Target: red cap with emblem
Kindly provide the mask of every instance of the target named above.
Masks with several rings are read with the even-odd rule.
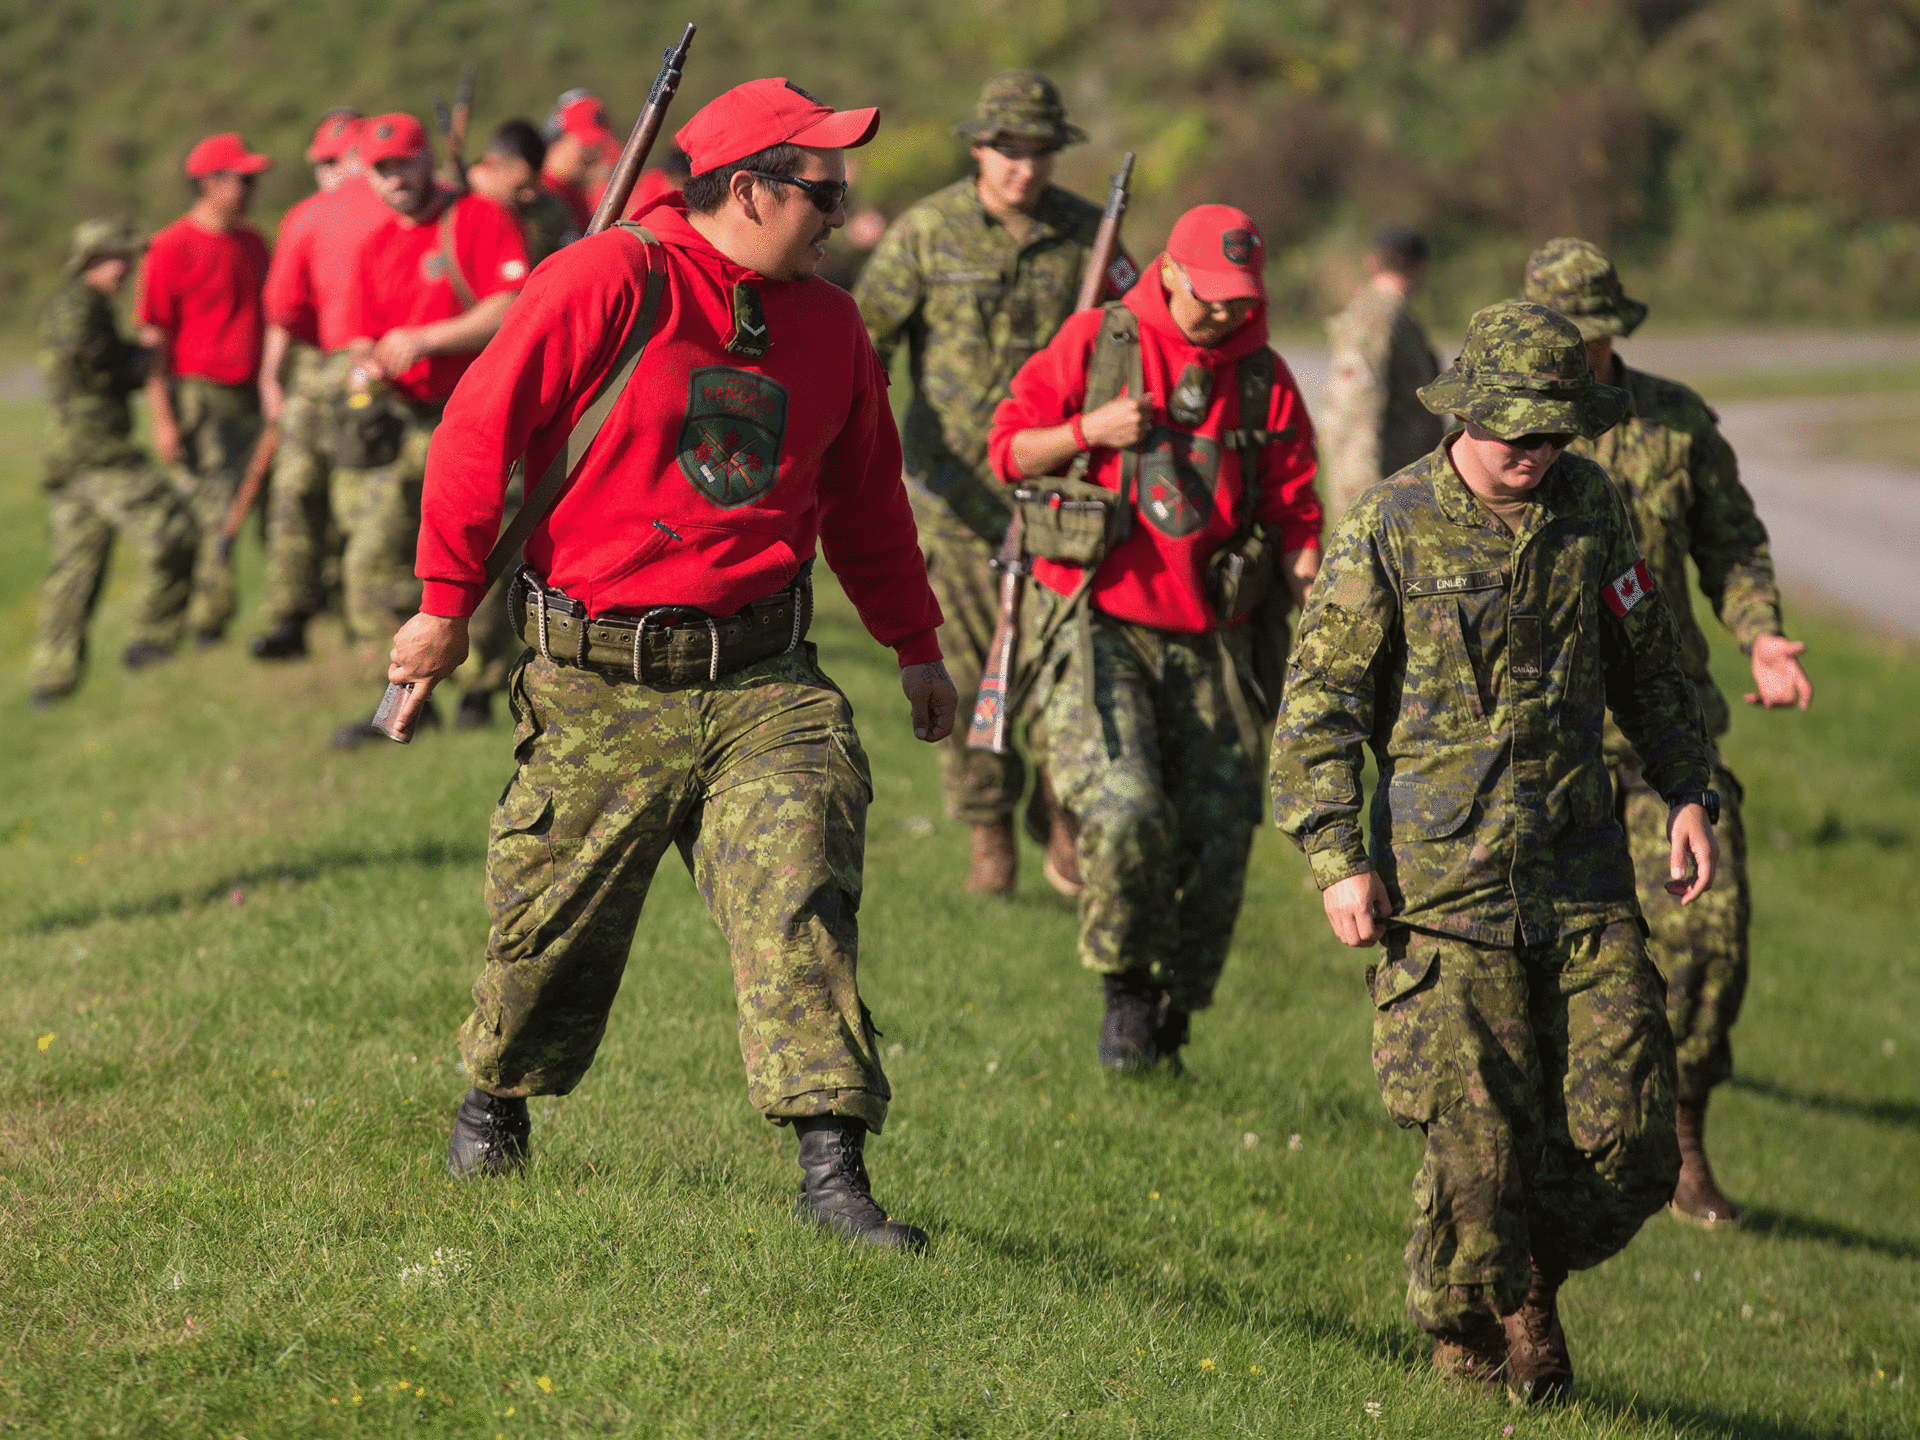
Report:
[[[876,108],[834,111],[785,78],[773,77],[749,81],[726,92],[700,109],[676,135],[676,143],[689,158],[691,173],[697,176],[783,143],[815,148],[851,148],[867,144],[877,129],[880,115]]]
[[[358,137],[358,147],[362,163],[369,171],[382,160],[407,159],[426,153],[429,147],[426,131],[419,121],[410,114],[396,112],[377,116],[362,121]]]
[[[202,140],[190,151],[185,163],[186,175],[197,178],[225,172],[243,175],[258,174],[273,165],[272,157],[248,152],[238,132],[223,132]]]
[[[1192,208],[1178,220],[1168,240],[1166,253],[1185,269],[1195,295],[1205,302],[1221,302],[1245,298],[1264,299],[1264,241],[1257,226],[1246,212],[1228,205],[1210,204]]]
[[[339,160],[352,151],[362,122],[356,113],[342,111],[330,114],[320,122],[305,153],[305,160],[310,165]]]

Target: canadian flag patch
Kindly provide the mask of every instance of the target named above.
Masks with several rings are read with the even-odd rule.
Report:
[[[1615,617],[1623,617],[1653,592],[1654,584],[1646,563],[1641,559],[1630,569],[1603,587],[1603,599]]]

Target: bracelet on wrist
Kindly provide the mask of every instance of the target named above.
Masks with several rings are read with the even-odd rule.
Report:
[[[1082,414],[1077,413],[1070,417],[1068,424],[1072,438],[1078,452],[1086,452],[1091,448],[1084,434]]]

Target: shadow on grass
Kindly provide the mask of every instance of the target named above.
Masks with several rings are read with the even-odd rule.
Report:
[[[364,869],[404,867],[440,868],[484,862],[485,844],[423,843],[408,849],[381,852],[335,851],[237,870],[209,883],[145,896],[27,913],[13,933],[27,935],[44,935],[88,927],[104,921],[156,918],[225,899],[234,891],[269,883],[309,883],[327,875]]]
[[[1582,1413],[1644,1428],[1661,1425],[1688,1435],[1726,1437],[1730,1440],[1844,1440],[1855,1432],[1698,1406],[1679,1401],[1664,1403],[1643,1396],[1618,1400],[1581,1391],[1576,1377],[1576,1393]]]
[[[1920,1127],[1920,1104],[1894,1100],[1874,1100],[1832,1095],[1798,1089],[1769,1080],[1737,1074],[1728,1082],[1733,1089],[1785,1104],[1903,1127]]]
[[[1779,1239],[1812,1241],[1908,1261],[1920,1260],[1920,1243],[1869,1234],[1841,1224],[1789,1214],[1760,1207],[1748,1207],[1741,1227],[1746,1233]]]

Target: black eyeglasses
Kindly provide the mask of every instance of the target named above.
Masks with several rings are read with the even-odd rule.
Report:
[[[986,147],[1005,158],[1013,160],[1031,159],[1036,161],[1056,155],[1061,147],[1054,145],[1046,145],[1036,148],[1032,142],[1010,141],[987,142]]]
[[[1556,449],[1563,449],[1570,445],[1575,437],[1571,432],[1534,432],[1507,440],[1503,443],[1514,449],[1528,451],[1546,446]]]
[[[803,191],[814,206],[823,214],[830,214],[842,206],[850,188],[846,182],[826,180],[808,180],[753,170],[745,172],[760,179],[793,186]]]

